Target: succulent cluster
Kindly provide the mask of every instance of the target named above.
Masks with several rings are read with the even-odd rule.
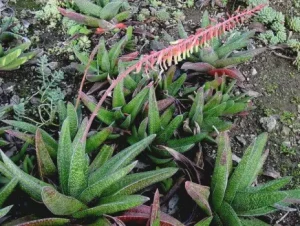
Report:
[[[265,48],[260,48],[253,50],[249,50],[237,52],[236,51],[247,47],[251,42],[251,38],[255,36],[255,31],[247,31],[241,32],[235,31],[218,38],[213,39],[210,44],[204,47],[200,51],[193,54],[188,57],[187,62],[184,63],[181,68],[185,70],[189,70],[196,71],[200,73],[207,73],[213,76],[217,75],[221,76],[226,74],[228,76],[237,79],[242,80],[244,79],[241,73],[233,67],[237,65],[246,62],[250,60],[255,56],[265,51]],[[212,25],[209,19],[209,15],[206,10],[203,15],[202,22],[202,29]],[[180,39],[186,38],[187,34],[184,29],[180,22],[178,27]]]
[[[300,17],[294,17],[292,18],[288,21],[288,22],[290,29],[296,32],[300,32]]]
[[[294,63],[297,67],[299,71],[300,69],[300,44],[299,40],[293,39],[291,39],[287,41],[287,45],[294,51],[297,53],[296,60],[295,59]]]
[[[270,7],[266,7],[258,14],[257,18],[258,20],[266,25],[272,29],[268,30],[264,33],[260,34],[260,39],[266,43],[270,43],[272,45],[276,45],[276,44],[285,42],[287,39],[287,33],[285,25],[285,16],[281,13]]]

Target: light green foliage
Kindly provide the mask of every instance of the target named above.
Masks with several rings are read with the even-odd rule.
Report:
[[[177,21],[184,21],[185,17],[185,13],[184,15],[183,11],[179,10],[177,10],[173,12],[172,13],[173,18]]]
[[[187,7],[190,8],[194,6],[195,2],[194,0],[187,0],[186,3]]]
[[[158,20],[164,22],[168,21],[171,17],[170,18],[170,13],[164,8],[157,10],[155,14]]]
[[[44,7],[40,10],[35,12],[35,17],[40,20],[44,21],[49,24],[48,25],[49,28],[53,28],[57,26],[58,22],[60,21],[62,17],[59,11],[58,10],[58,1],[56,0],[49,0]]]
[[[291,39],[287,41],[288,46],[294,51],[297,53],[296,59],[295,59],[294,63],[297,67],[299,71],[300,69],[300,44],[299,40],[293,39]]]
[[[260,4],[268,4],[269,2],[269,0],[246,0],[248,5],[256,7],[254,6],[256,6]]]
[[[25,42],[25,43],[17,45],[16,47],[9,49],[5,51],[1,44],[0,45],[0,71],[9,71],[18,69],[24,64],[31,59],[36,56],[37,52],[24,52],[30,48],[31,42]]]
[[[277,44],[286,42],[287,38],[287,33],[285,25],[285,17],[283,13],[278,11],[277,11],[271,7],[267,6],[269,7],[266,7],[260,11],[257,17],[257,20],[263,23],[267,26],[271,28],[273,30],[268,30],[267,32],[263,33],[262,32],[259,36],[262,41],[266,43],[270,43],[272,45],[277,45]]]
[[[149,0],[151,6],[156,7],[158,7],[162,5],[162,1],[154,0]]]
[[[38,93],[40,97],[40,104],[38,107],[38,112],[42,124],[50,124],[53,122],[57,108],[57,103],[65,98],[65,94],[60,87],[61,83],[64,78],[64,73],[61,71],[52,71],[49,64],[47,55],[43,55],[42,57],[38,59],[37,76],[38,77],[37,81],[39,86],[38,89]]]
[[[2,18],[1,23],[1,24],[10,23],[10,31],[16,34],[21,34],[23,35],[28,33],[28,29],[23,25],[22,24],[16,17],[8,17],[6,16]]]
[[[290,29],[296,32],[300,32],[300,17],[294,17],[292,18],[288,21],[288,22]]]
[[[280,190],[291,181],[291,177],[285,177],[254,186],[252,185],[262,168],[267,156],[268,152],[263,150],[267,141],[267,134],[260,134],[255,140],[246,150],[243,157],[233,171],[231,167],[232,161],[228,135],[225,133],[220,133],[218,140],[218,149],[214,172],[213,174],[210,192],[207,187],[190,182],[186,182],[186,189],[188,193],[197,203],[200,207],[209,217],[213,217],[213,222],[218,222],[224,225],[268,225],[254,216],[262,216],[286,208],[294,202],[297,203],[300,197],[300,190]],[[287,200],[293,200],[291,203]]]

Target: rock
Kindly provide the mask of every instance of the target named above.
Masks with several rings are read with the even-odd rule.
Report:
[[[246,146],[247,143],[245,139],[241,136],[236,136],[237,141],[243,146]]]
[[[261,123],[263,128],[267,130],[269,132],[273,132],[271,131],[275,130],[277,123],[277,121],[275,117],[273,116],[269,116],[271,117],[264,117],[260,119],[260,123]]]
[[[282,130],[282,134],[285,136],[289,136],[289,135],[291,131],[291,129],[289,127],[285,126],[283,126]]]
[[[257,70],[254,68],[252,68],[251,71],[251,75],[254,76],[258,74]]]
[[[258,97],[262,95],[258,92],[251,90],[250,90],[246,92],[247,95],[251,97],[257,98]]]
[[[298,113],[300,114],[300,105],[298,105],[297,108]]]

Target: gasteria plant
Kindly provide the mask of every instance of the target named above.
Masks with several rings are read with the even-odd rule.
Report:
[[[37,55],[38,51],[35,51],[24,53],[30,47],[31,43],[29,41],[7,50],[4,50],[3,46],[0,43],[0,71],[7,71],[19,69],[21,65],[22,65]]]
[[[116,28],[125,28],[126,26],[121,22],[128,19],[131,15],[130,6],[127,1],[118,0],[114,1],[101,0],[93,2],[86,0],[74,0],[75,6],[74,10],[78,9],[81,13],[74,12],[73,9],[67,9],[59,8],[60,13],[64,16],[69,18],[79,23],[84,24],[88,26],[98,28],[96,33],[100,33]]]
[[[113,78],[117,76],[122,67],[124,67],[125,62],[131,59],[133,57],[120,57],[126,47],[132,49],[132,45],[134,45],[132,39],[132,34],[133,28],[128,26],[126,34],[120,41],[116,43],[111,47],[109,51],[106,49],[105,42],[104,38],[102,37],[99,42],[99,49],[95,60],[92,61],[90,66],[88,75],[87,76],[87,80],[91,82],[102,81],[107,79],[108,77]],[[88,57],[80,52],[75,48],[74,50],[76,57],[81,61],[81,65],[78,65],[77,69],[81,72],[84,72],[84,69],[87,67],[89,59]]]
[[[88,133],[93,121],[102,105],[107,97],[117,85],[119,82],[129,75],[132,71],[140,72],[143,67],[146,72],[155,67],[155,65],[159,65],[163,68],[167,69],[167,65],[171,66],[174,60],[175,64],[189,56],[194,52],[198,52],[200,47],[201,48],[213,39],[219,37],[227,31],[235,28],[237,24],[241,23],[248,17],[261,10],[266,5],[260,5],[251,10],[246,10],[235,15],[224,21],[200,31],[193,35],[183,40],[180,40],[173,45],[160,51],[155,51],[148,55],[143,56],[142,58],[122,72],[111,84],[102,97],[95,108],[93,113],[90,118],[87,126],[85,132],[85,137]],[[79,92],[81,93],[84,81],[87,73],[87,68],[83,77],[81,85]],[[92,61],[91,56],[90,61]]]
[[[64,121],[61,129],[56,155],[56,165],[54,162],[50,152],[48,150],[44,132],[39,129],[36,130],[35,141],[39,172],[42,180],[58,171],[59,185],[52,185],[36,178],[22,171],[1,151],[3,171],[1,171],[9,180],[13,177],[17,178],[22,189],[31,196],[34,200],[42,202],[54,215],[61,216],[66,216],[75,218],[98,217],[104,214],[110,214],[129,209],[141,205],[149,199],[145,197],[133,194],[150,185],[170,177],[178,170],[175,168],[169,168],[158,170],[129,174],[137,164],[137,160],[133,162],[134,158],[144,150],[154,139],[155,135],[150,136],[143,140],[125,149],[112,157],[113,148],[105,145],[89,165],[89,157],[86,152],[88,142],[81,142],[88,118],[84,118],[76,134],[72,134],[73,129],[77,126],[70,114]]]
[[[258,54],[262,53],[266,48],[260,48],[252,50],[242,51],[235,53],[234,52],[243,48],[250,44],[250,39],[255,35],[255,31],[242,32],[234,31],[228,34],[225,34],[221,37],[212,39],[211,45],[204,46],[198,53],[192,54],[182,66],[181,68],[185,70],[190,70],[197,71],[203,73],[207,73],[213,76],[218,75],[226,75],[233,78],[243,80],[242,74],[237,70],[233,68],[234,66],[248,61]],[[206,11],[203,16],[202,21],[202,28],[199,30],[202,30],[212,25],[209,18],[208,12]],[[180,32],[182,39],[185,33]]]
[[[218,138],[218,148],[214,171],[212,176],[211,187],[204,186],[187,181],[185,185],[187,192],[195,201],[208,217],[196,225],[219,225],[238,226],[269,225],[254,217],[265,215],[280,210],[294,210],[288,207],[293,203],[299,202],[300,194],[300,190],[279,190],[290,182],[291,177],[286,177],[278,179],[262,184],[256,186],[252,186],[263,166],[268,154],[268,150],[264,151],[265,145],[267,141],[267,134],[260,134],[246,150],[243,157],[235,169],[232,168],[232,156],[229,138],[226,132],[220,134]]]
[[[224,131],[229,129],[232,127],[232,123],[223,119],[222,117],[230,116],[245,112],[246,112],[252,109],[251,104],[251,99],[253,98],[247,96],[246,94],[234,95],[233,92],[234,85],[236,84],[236,80],[232,80],[229,85],[225,76],[221,78],[217,78],[213,81],[207,82],[202,87],[198,89],[196,95],[192,97],[193,101],[189,112],[187,121],[185,125],[185,132],[192,132],[200,128],[202,132],[211,133],[217,131]]]

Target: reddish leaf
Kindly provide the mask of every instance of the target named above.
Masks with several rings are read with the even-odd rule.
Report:
[[[135,52],[134,52],[124,55],[119,58],[119,61],[126,62],[132,61],[133,60],[137,58],[139,54],[139,52],[137,51]]]
[[[235,69],[219,68],[221,69],[214,69],[209,71],[208,74],[212,76],[223,76],[225,75],[231,78],[236,79],[240,81],[244,81],[245,79],[241,72],[239,70]]]
[[[157,189],[154,196],[153,204],[151,205],[151,209],[150,218],[147,225],[149,226],[153,226],[156,221],[160,222],[160,207],[159,194],[160,196],[158,189]]]
[[[211,70],[215,69],[213,66],[208,63],[201,62],[195,63],[187,62],[182,65],[181,69],[186,70],[191,70],[199,72],[207,72]]]
[[[136,224],[134,225],[139,225],[143,226],[147,224],[147,222],[150,217],[151,209],[150,207],[145,205],[140,205],[142,206],[137,207],[126,212],[121,216],[116,217],[121,220],[125,223],[130,223],[134,222]],[[162,212],[160,212],[160,226],[184,226],[184,225],[174,218]]]

